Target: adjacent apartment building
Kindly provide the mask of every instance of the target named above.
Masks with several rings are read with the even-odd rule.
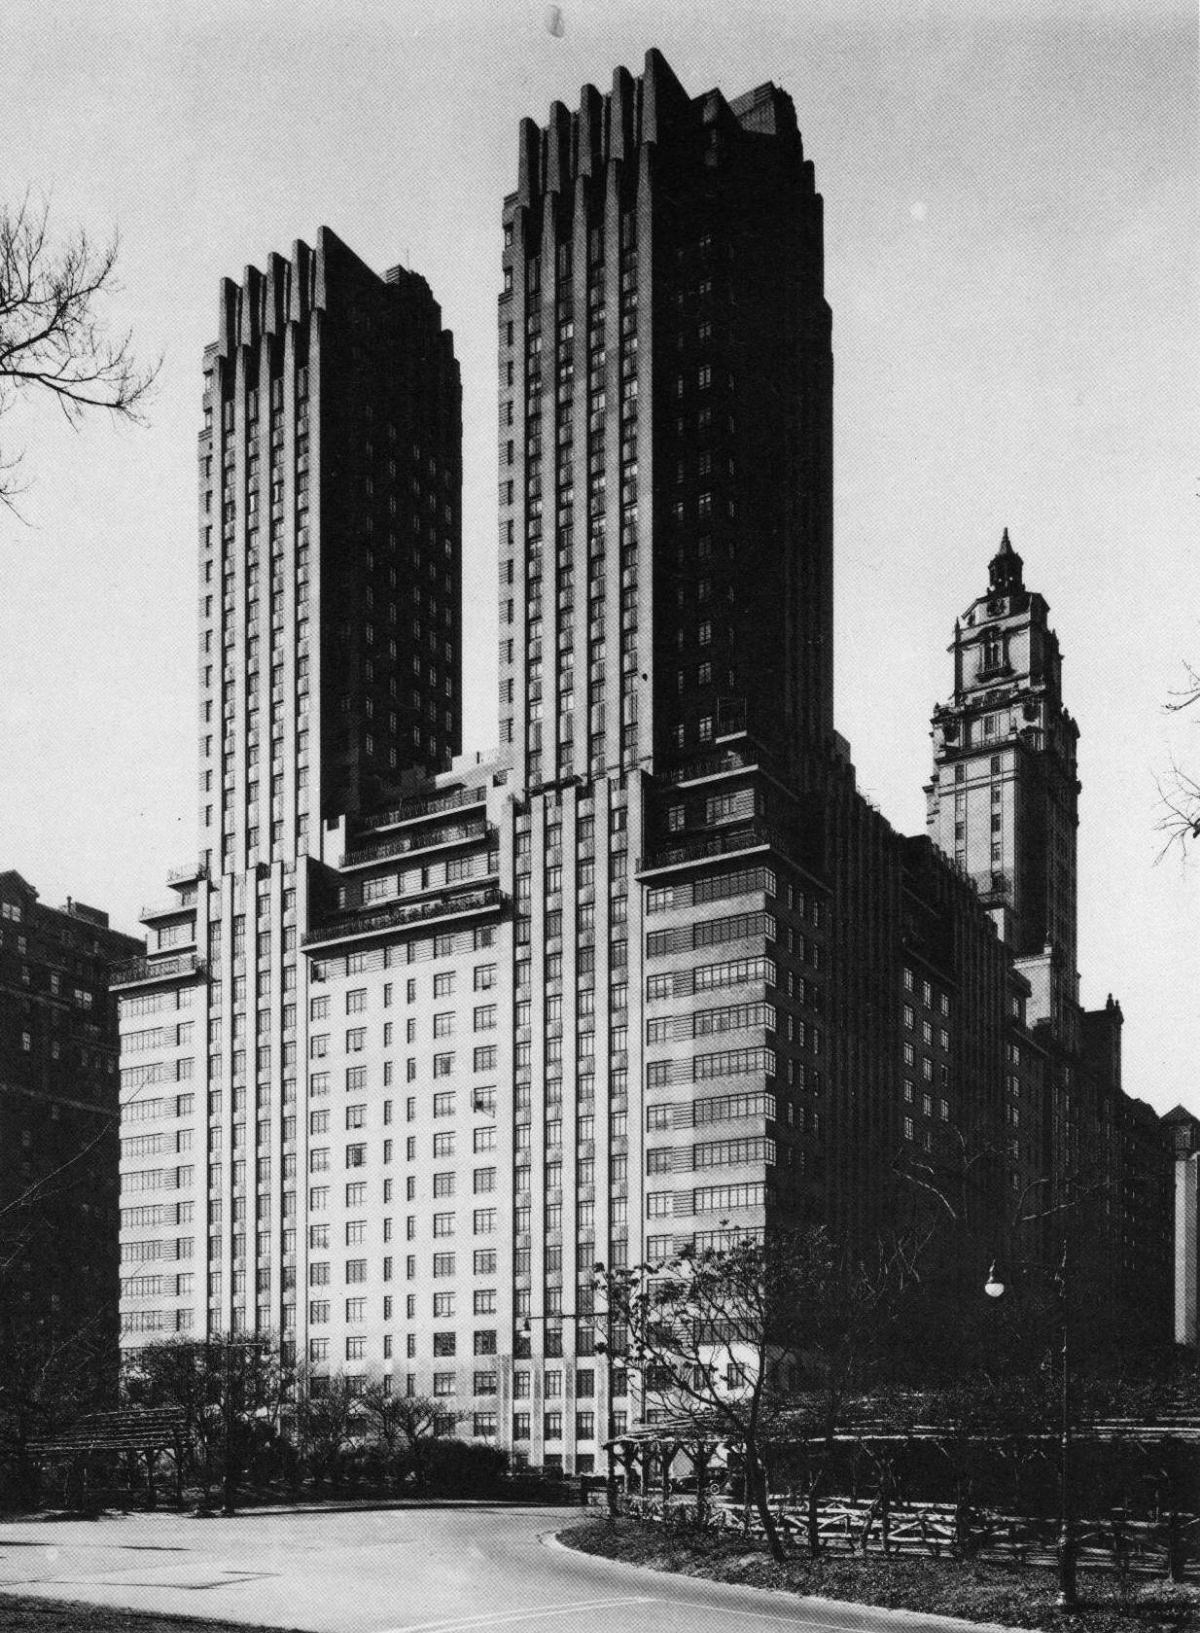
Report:
[[[59,910],[41,903],[37,890],[16,871],[0,871],[0,1150],[0,1363],[25,1384],[42,1375],[52,1390],[65,1390],[67,1379],[114,1395],[117,1381],[117,1266],[118,1040],[116,1003],[108,994],[111,966],[143,950],[141,942],[110,929],[107,913],[70,900]]]
[[[319,1383],[336,1372],[445,1402],[445,1429],[505,1445],[518,1459],[582,1472],[603,1465],[603,1444],[644,1412],[593,1290],[595,1264],[630,1265],[782,1223],[824,1219],[843,1238],[870,1240],[905,1197],[905,1153],[956,1185],[965,1128],[985,1151],[970,1177],[994,1212],[1054,1169],[1059,1128],[1093,1115],[1050,1057],[1083,1060],[1073,978],[1073,751],[1042,608],[1006,545],[989,597],[1038,652],[1014,644],[1005,679],[1018,690],[992,712],[973,656],[940,729],[929,837],[901,837],[857,792],[847,746],[832,729],[832,322],[823,291],[822,204],[789,97],[775,86],[690,97],[654,51],[644,69],[520,129],[516,192],[504,201],[499,305],[499,752],[460,760],[460,419],[458,373],[429,288],[407,271],[374,278],[329,232],[223,290],[221,338],[207,357],[201,460],[201,856],[149,924],[155,945],[122,983],[122,1345],[176,1332],[276,1334]],[[959,782],[989,835],[997,787],[1008,838],[957,844]],[[1056,872],[1036,877],[1035,849],[1052,837]],[[984,702],[1003,728],[966,722]]]

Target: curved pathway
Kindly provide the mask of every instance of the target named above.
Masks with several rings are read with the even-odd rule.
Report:
[[[93,1521],[37,1521],[0,1525],[0,1627],[4,1626],[3,1591],[326,1633],[597,1633],[768,1633],[782,1626],[832,1633],[914,1633],[919,1629],[962,1629],[966,1623],[774,1594],[648,1571],[576,1553],[554,1542],[554,1533],[580,1516],[580,1511],[478,1505],[343,1511],[313,1510],[245,1514],[232,1519],[201,1520],[161,1513]]]

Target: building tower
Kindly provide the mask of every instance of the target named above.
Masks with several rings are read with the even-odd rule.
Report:
[[[1044,598],[1024,587],[1022,562],[1006,531],[989,566],[989,587],[956,622],[953,644],[954,694],[933,716],[934,774],[928,789],[928,830],[936,845],[969,874],[1033,991],[1027,1015],[1031,1025],[1047,1020],[1054,1036],[1071,1051],[1079,1050],[1076,884],[1077,779],[1076,752],[1078,728],[1062,702],[1060,650]]]
[[[146,1162],[151,1131],[123,1142],[122,1246],[128,1263],[182,1261],[176,1271],[127,1280],[121,1309],[126,1348],[163,1331],[297,1331],[297,1222],[307,1151],[308,969],[299,949],[310,915],[310,878],[322,857],[340,859],[345,816],[378,804],[404,777],[443,768],[460,746],[461,391],[450,339],[425,280],[400,267],[378,278],[325,228],[315,241],[221,286],[219,340],[205,352],[200,465],[200,860],[171,877],[175,898],[148,915],[152,955],[123,979],[122,1122],[153,1117],[154,1164]],[[199,1093],[158,1087],[195,1079]],[[164,1166],[163,1152],[188,1156]]]
[[[832,732],[832,368],[829,309],[823,294],[822,206],[788,95],[768,84],[730,102],[718,90],[691,99],[656,50],[638,81],[619,68],[607,97],[588,85],[574,114],[555,102],[547,126],[521,125],[518,190],[504,206],[503,290],[499,302],[501,466],[501,737],[514,744],[517,781],[532,787],[639,767],[664,769],[731,734],[748,733],[787,768]]]

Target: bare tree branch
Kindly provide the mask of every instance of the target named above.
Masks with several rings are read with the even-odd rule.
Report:
[[[1200,837],[1200,782],[1183,770],[1173,756],[1169,776],[1155,780],[1162,812],[1155,829],[1167,837],[1154,860],[1160,863],[1177,845],[1182,855],[1186,854],[1189,844]],[[1188,706],[1180,703],[1179,708]]]
[[[115,273],[120,241],[116,234],[103,246],[94,245],[83,228],[56,245],[49,237],[49,201],[33,202],[28,192],[16,208],[0,207],[0,417],[11,408],[21,393],[45,394],[57,402],[69,425],[77,429],[92,410],[105,408],[114,418],[144,425],[146,404],[162,361],[142,367],[135,360],[130,331],[111,331],[96,309],[101,298],[117,292]],[[27,487],[17,477],[22,455],[0,454],[0,503],[16,514],[16,500]]]

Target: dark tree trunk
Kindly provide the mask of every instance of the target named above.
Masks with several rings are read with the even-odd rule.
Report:
[[[769,1504],[766,1475],[757,1447],[748,1441],[744,1447],[745,1465],[745,1482],[748,1501],[752,1500],[759,1516],[768,1550],[775,1561],[782,1564],[786,1557],[779,1532]]]

